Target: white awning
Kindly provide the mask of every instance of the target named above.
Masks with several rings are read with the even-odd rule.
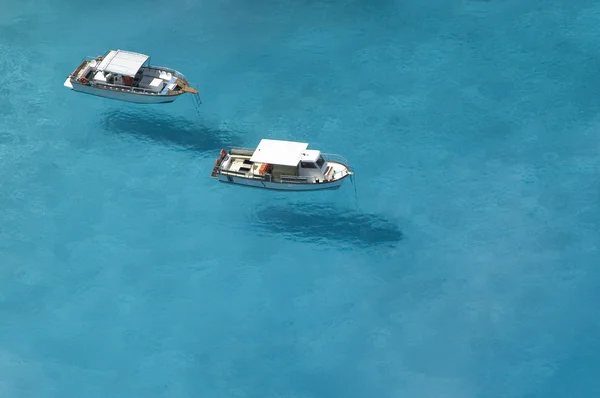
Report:
[[[297,166],[302,156],[303,151],[307,149],[309,143],[264,139],[262,139],[253,154],[250,160],[251,162],[264,163],[286,166]]]
[[[125,76],[134,77],[140,68],[150,57],[146,55],[122,50],[111,50],[104,58],[96,70],[122,75]]]

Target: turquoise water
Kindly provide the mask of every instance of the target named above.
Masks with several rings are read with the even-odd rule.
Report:
[[[203,1],[51,2],[7,0],[0,21],[0,397],[370,397],[600,397],[600,269],[599,38],[600,5],[592,0],[417,1]],[[254,146],[263,138],[309,141],[312,147],[346,156],[355,170],[357,198],[348,180],[339,191],[289,194],[228,186],[208,177],[220,149],[227,145]],[[151,54],[153,63],[179,69],[199,88],[203,103],[199,115],[188,95],[169,105],[136,105],[75,93],[61,85],[84,56],[100,55],[112,47]]]

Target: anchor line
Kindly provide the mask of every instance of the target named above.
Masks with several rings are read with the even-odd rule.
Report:
[[[357,209],[358,210],[360,211],[359,206],[359,201],[358,199],[356,186],[354,177],[356,176],[353,174],[351,174],[350,177],[353,187],[354,187],[355,197]]]

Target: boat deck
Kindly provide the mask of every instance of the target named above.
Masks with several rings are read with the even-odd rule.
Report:
[[[244,173],[248,176],[257,175],[263,175],[260,170],[264,163],[256,163],[250,161],[251,156],[241,155],[231,155],[231,161],[229,165],[225,170],[235,172]]]
[[[150,66],[141,68],[134,78],[124,79],[122,83],[117,84],[112,81],[112,78],[107,80],[102,77],[98,78],[96,65],[90,65],[88,66],[84,64],[79,67],[74,75],[82,74],[77,77],[84,77],[89,81],[98,87],[123,91],[124,90],[132,90],[139,94],[168,95],[179,94],[181,91],[193,93],[197,93],[197,89],[188,88],[186,83],[179,77],[169,71],[162,71],[161,69]],[[153,88],[153,85],[163,83],[160,89]]]
[[[248,178],[263,178],[268,172],[272,172],[272,175],[275,180],[279,180],[282,173],[274,172],[267,170],[271,165],[259,162],[250,162],[251,155],[234,154],[230,154],[230,160],[225,167],[221,170],[227,172],[241,173]]]
[[[237,172],[241,172],[248,173],[252,171],[253,166],[256,167],[254,163],[249,160],[249,157],[237,157],[237,156],[232,158],[232,160],[227,170]]]

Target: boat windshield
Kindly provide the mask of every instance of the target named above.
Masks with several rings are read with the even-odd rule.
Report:
[[[322,167],[325,162],[325,161],[322,156],[320,156],[317,161],[318,162],[316,162],[319,168],[323,168]]]

